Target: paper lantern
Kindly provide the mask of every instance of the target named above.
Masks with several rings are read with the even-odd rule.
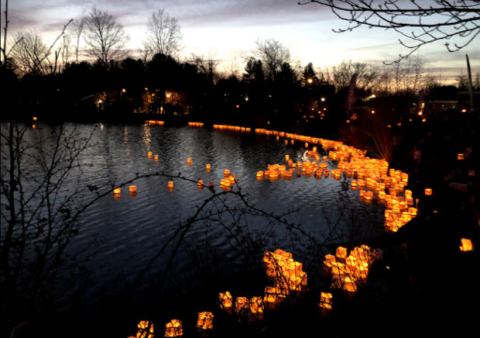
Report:
[[[431,196],[432,194],[432,189],[430,188],[426,188],[425,191],[425,195],[427,196]]]
[[[252,297],[249,301],[250,309],[253,314],[260,314],[264,312],[264,307],[262,297]]]
[[[180,320],[176,319],[173,319],[168,323],[166,325],[165,337],[179,337],[183,335],[182,323]]]
[[[457,154],[457,160],[464,160],[464,154]]]
[[[174,182],[172,181],[168,181],[168,188],[173,188],[174,184]]]
[[[33,122],[34,121],[37,121],[37,117],[32,117]]]
[[[129,186],[129,192],[137,192],[137,187],[133,185],[131,186]]]
[[[320,294],[320,303],[319,305],[322,310],[326,311],[330,311],[332,308],[332,303],[333,305],[332,298],[332,293],[322,292]]]
[[[211,165],[210,164],[206,164],[206,169],[209,170],[211,169]]]
[[[198,317],[197,324],[197,328],[201,330],[213,330],[213,321],[214,315],[210,312],[199,312]]]
[[[229,308],[231,308],[233,304],[233,298],[229,291],[224,292],[226,293],[219,293],[219,295],[220,307],[224,309]]]
[[[154,155],[154,160],[157,161],[158,161],[159,157],[158,155]]]
[[[187,165],[191,165],[192,160],[190,159],[192,158],[187,158]]]
[[[152,157],[152,152],[148,152],[148,158],[151,159]]]
[[[346,258],[347,256],[347,249],[343,247],[339,246],[336,250],[336,257],[341,258]]]
[[[136,338],[153,338],[154,336],[154,328],[153,323],[150,323],[150,321],[140,321],[136,328],[138,328]]]
[[[235,311],[236,313],[240,313],[248,309],[249,309],[249,301],[247,297],[237,297],[235,301]]]
[[[34,123],[32,126],[32,129],[36,129],[36,125]]]
[[[224,175],[230,175],[230,170],[229,169],[225,169],[224,171]]]
[[[460,246],[460,250],[464,252],[469,251],[473,251],[473,245],[471,240],[470,239],[462,238],[461,241],[462,245]]]

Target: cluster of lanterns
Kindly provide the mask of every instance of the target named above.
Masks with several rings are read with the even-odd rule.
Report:
[[[351,179],[351,190],[359,190],[360,200],[368,204],[375,200],[385,205],[385,230],[396,231],[416,216],[417,212],[411,190],[404,190],[408,183],[408,174],[389,167],[388,161],[367,158],[364,151],[345,145],[340,142],[264,129],[255,129],[256,134],[263,134],[289,138],[292,145],[295,140],[304,142],[307,149],[310,143],[321,145],[328,153],[328,159],[338,162],[337,169],[331,169],[332,177],[338,180],[343,176]],[[307,285],[307,275],[303,270],[303,264],[294,260],[292,254],[278,248],[273,252],[265,252],[263,260],[266,273],[274,285],[265,288],[263,297],[236,297],[235,302],[229,291],[219,293],[219,304],[222,309],[230,313],[234,310],[236,314],[256,320],[261,319],[265,310],[272,310],[285,301],[292,292],[303,292]],[[362,245],[351,250],[349,256],[346,248],[338,246],[335,255],[326,255],[323,265],[325,273],[332,276],[331,288],[353,293],[357,291],[360,284],[365,283],[372,263],[384,256],[381,250]],[[280,178],[290,180],[295,172],[297,177],[303,176],[329,177],[327,166],[327,156],[320,157],[315,146],[307,152],[308,159],[304,161],[294,162],[289,155],[285,155],[286,165],[274,164],[268,165],[267,170],[257,172],[257,181],[267,178],[274,182]],[[214,315],[210,312],[199,312],[197,326],[198,331],[213,330],[213,321]],[[182,322],[176,318],[166,324],[165,337],[178,337],[183,335]],[[142,321],[138,325],[138,332],[136,338],[153,338],[153,323]],[[319,307],[322,312],[329,312],[333,305],[331,293],[321,291]],[[222,189],[227,190],[236,182],[236,175],[231,174],[229,169],[225,169],[224,176],[220,183]],[[221,129],[250,132],[250,128],[224,125],[214,125],[214,129]],[[473,245],[470,239],[461,238],[460,251],[473,251]],[[113,192],[116,199],[120,198],[120,188],[115,188]],[[130,186],[129,191],[132,196],[136,196],[136,186]],[[205,186],[202,179],[197,184],[199,191]],[[189,126],[203,126],[203,123],[190,122]],[[432,189],[426,188],[425,195],[432,196]],[[163,124],[163,121],[146,121],[150,124]],[[168,181],[169,190],[173,189],[173,181]],[[210,173],[211,165],[206,163],[206,171]],[[215,186],[213,181],[209,181],[209,187]],[[151,159],[153,154],[149,152],[147,157]],[[190,157],[186,165],[191,165]],[[157,154],[154,160],[158,160]]]
[[[369,247],[365,245],[352,249],[349,255],[347,257],[347,249],[341,246],[337,248],[335,256],[330,254],[325,256],[324,265],[324,271],[328,274],[332,276],[332,281],[331,288],[342,289],[348,292],[356,292],[359,284],[365,283],[369,272],[369,268],[374,261],[383,257],[382,251],[378,249],[373,250]]]
[[[188,126],[191,127],[203,127],[204,125],[204,123],[198,122],[188,122]]]
[[[164,125],[164,121],[152,120],[146,120],[146,123],[150,125]]]
[[[218,125],[214,124],[213,127],[214,129],[221,130],[228,130],[246,132],[251,132],[251,128],[247,127],[236,126],[226,125]]]

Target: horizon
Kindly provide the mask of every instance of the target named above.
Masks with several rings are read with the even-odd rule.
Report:
[[[399,54],[405,55],[409,50],[398,43],[399,33],[376,29],[360,28],[348,33],[335,33],[331,29],[347,27],[347,23],[337,18],[329,8],[314,3],[303,6],[298,5],[296,0],[267,0],[260,3],[252,0],[230,0],[226,1],[212,0],[200,4],[191,0],[175,1],[171,0],[163,1],[146,0],[132,3],[124,0],[115,1],[111,0],[87,1],[73,0],[66,1],[54,0],[45,0],[40,3],[33,0],[21,0],[9,3],[9,19],[8,40],[10,41],[18,31],[36,30],[48,46],[61,32],[63,27],[71,18],[75,19],[80,16],[83,10],[88,11],[94,6],[111,14],[116,18],[116,22],[122,25],[130,39],[127,49],[132,52],[141,48],[141,42],[145,39],[146,25],[148,18],[154,10],[162,8],[172,17],[177,18],[183,35],[182,43],[183,49],[177,56],[180,60],[184,60],[193,53],[221,60],[219,68],[225,72],[234,60],[241,64],[240,71],[244,69],[243,58],[254,50],[256,40],[272,38],[279,41],[290,50],[293,62],[300,62],[304,68],[310,61],[316,69],[335,66],[344,61],[365,62],[373,66],[383,66],[383,62],[391,62],[396,60]],[[424,71],[435,75],[446,84],[453,84],[457,77],[467,73],[465,55],[468,54],[473,75],[480,73],[480,46],[477,38],[459,52],[452,53],[447,50],[442,41],[422,47],[410,57],[420,56],[424,64]],[[138,57],[131,52],[130,57]]]

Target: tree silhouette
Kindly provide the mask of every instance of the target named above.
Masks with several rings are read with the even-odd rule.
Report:
[[[146,46],[154,54],[162,53],[163,54],[173,56],[180,51],[181,47],[180,45],[182,37],[181,28],[176,18],[171,17],[162,9],[158,9],[152,13],[148,20],[147,27],[147,41],[145,41]]]
[[[88,47],[88,54],[99,59],[106,64],[111,60],[115,60],[124,57],[125,55],[124,49],[129,39],[125,33],[122,25],[116,22],[116,19],[112,15],[105,11],[93,7],[85,20],[86,35],[84,37],[86,43]]]
[[[312,0],[299,2],[300,6],[310,3],[315,3],[329,7],[337,17],[349,23],[347,28],[333,29],[334,32],[343,33],[361,27],[377,28],[395,31],[401,35],[400,44],[410,50],[406,55],[400,54],[396,62],[406,58],[423,46],[435,42],[445,40],[445,46],[449,52],[455,52],[460,50],[471,43],[480,33],[480,2],[476,0],[440,0],[428,1],[423,4],[415,0],[408,1],[388,0],[381,1],[373,0],[365,1],[343,0]],[[447,41],[452,40],[453,44]]]

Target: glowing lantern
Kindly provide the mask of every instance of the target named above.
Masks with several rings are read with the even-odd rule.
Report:
[[[37,117],[32,117],[33,122],[34,121],[37,121]]]
[[[158,161],[159,157],[158,155],[154,155],[154,160],[157,161]]]
[[[168,323],[166,325],[165,337],[178,337],[183,335],[182,323],[180,320],[176,319],[173,319]]]
[[[230,175],[230,170],[229,169],[225,169],[224,172],[224,174],[225,176]]]
[[[238,313],[239,313],[248,309],[249,309],[249,301],[247,297],[237,297],[235,301],[235,312]]]
[[[197,328],[201,330],[212,330],[213,328],[213,321],[214,315],[210,312],[199,312],[198,317],[197,324]]]
[[[148,152],[148,158],[151,159],[152,157],[152,152]]]
[[[148,321],[140,321],[137,327],[138,328],[136,338],[153,338],[154,336],[154,330],[153,323],[151,323]]]
[[[173,189],[174,183],[173,181],[168,181],[168,188]]]
[[[432,194],[432,189],[430,188],[426,188],[425,191],[425,195],[427,196],[431,196]]]
[[[135,197],[137,194],[137,187],[132,185],[132,186],[129,187],[129,190],[130,196]]]
[[[36,127],[37,126],[33,124],[32,127],[32,129],[35,129]]]
[[[209,170],[211,169],[211,165],[210,164],[206,164],[206,169]]]
[[[332,309],[332,293],[322,292],[320,294],[320,303],[319,305],[322,311],[328,311]]]
[[[254,314],[261,314],[264,312],[263,307],[263,302],[262,297],[253,297],[249,300],[250,308],[251,312]]]
[[[199,190],[202,190],[204,186],[203,184],[203,180],[199,179],[197,185]]]
[[[457,156],[457,160],[464,160],[464,154],[458,154]]]
[[[341,258],[346,258],[347,256],[347,249],[343,247],[339,246],[336,250],[336,257]]]
[[[191,165],[192,160],[190,159],[192,158],[187,158],[187,165]]]
[[[115,199],[119,199],[120,197],[121,192],[121,188],[116,188],[113,190],[114,198]]]
[[[305,143],[305,148],[308,148],[308,142]]]
[[[285,155],[286,162],[287,161],[289,160],[289,155]]]
[[[462,238],[461,241],[462,245],[460,246],[460,250],[464,252],[469,251],[473,251],[473,245],[470,239]]]
[[[222,309],[231,308],[233,303],[233,298],[229,291],[224,292],[226,293],[219,293],[219,296],[220,306]]]

